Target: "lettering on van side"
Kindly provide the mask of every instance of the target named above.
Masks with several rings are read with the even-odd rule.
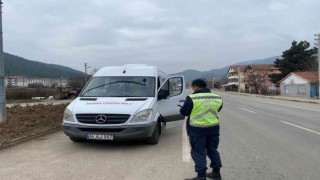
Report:
[[[102,101],[98,102],[87,102],[87,105],[104,105],[108,104],[123,105],[132,105],[132,102],[128,102],[122,101],[123,102],[115,101]]]

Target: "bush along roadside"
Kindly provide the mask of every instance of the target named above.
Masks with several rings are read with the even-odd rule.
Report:
[[[39,88],[6,88],[6,98],[8,101],[17,100],[31,100],[33,96],[34,97],[46,97],[53,96],[56,91],[55,89]]]

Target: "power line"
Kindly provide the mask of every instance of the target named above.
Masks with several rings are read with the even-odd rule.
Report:
[[[88,80],[88,76],[87,69],[92,67],[87,64],[89,63],[84,63],[85,72],[86,76],[86,83]]]
[[[85,71],[86,75],[87,73],[87,69],[91,67],[91,66],[88,65],[88,63],[84,63]]]
[[[320,32],[319,34],[315,34],[316,38],[315,40],[317,41],[316,45],[318,46],[318,74],[319,78],[318,76],[319,80],[319,82],[318,95],[320,99]]]

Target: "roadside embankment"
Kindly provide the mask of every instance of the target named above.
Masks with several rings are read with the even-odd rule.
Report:
[[[26,104],[25,106],[17,105],[12,105],[9,107],[7,107],[7,111],[6,115],[7,119],[7,122],[3,124],[0,124],[0,149],[14,145],[46,134],[60,130],[62,120],[64,111],[67,105],[65,102],[63,105],[61,101],[60,104],[36,104],[30,105]]]

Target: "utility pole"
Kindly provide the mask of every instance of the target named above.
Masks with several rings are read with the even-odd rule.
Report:
[[[314,40],[318,40],[317,41],[316,45],[318,46],[318,75],[319,77],[318,76],[319,80],[318,95],[320,100],[320,33],[318,34],[316,34],[314,35],[318,38]]]
[[[88,63],[84,63],[85,70],[86,78],[86,83],[88,81],[87,77],[88,79],[87,75],[88,77],[87,70],[87,69],[91,67],[91,66],[88,65]]]
[[[2,24],[2,0],[0,0],[0,124],[2,123],[6,123],[6,103],[5,86],[4,68],[4,63],[3,46],[3,41]]]
[[[241,82],[240,75],[240,65],[238,65],[238,93],[240,93],[240,80]]]

